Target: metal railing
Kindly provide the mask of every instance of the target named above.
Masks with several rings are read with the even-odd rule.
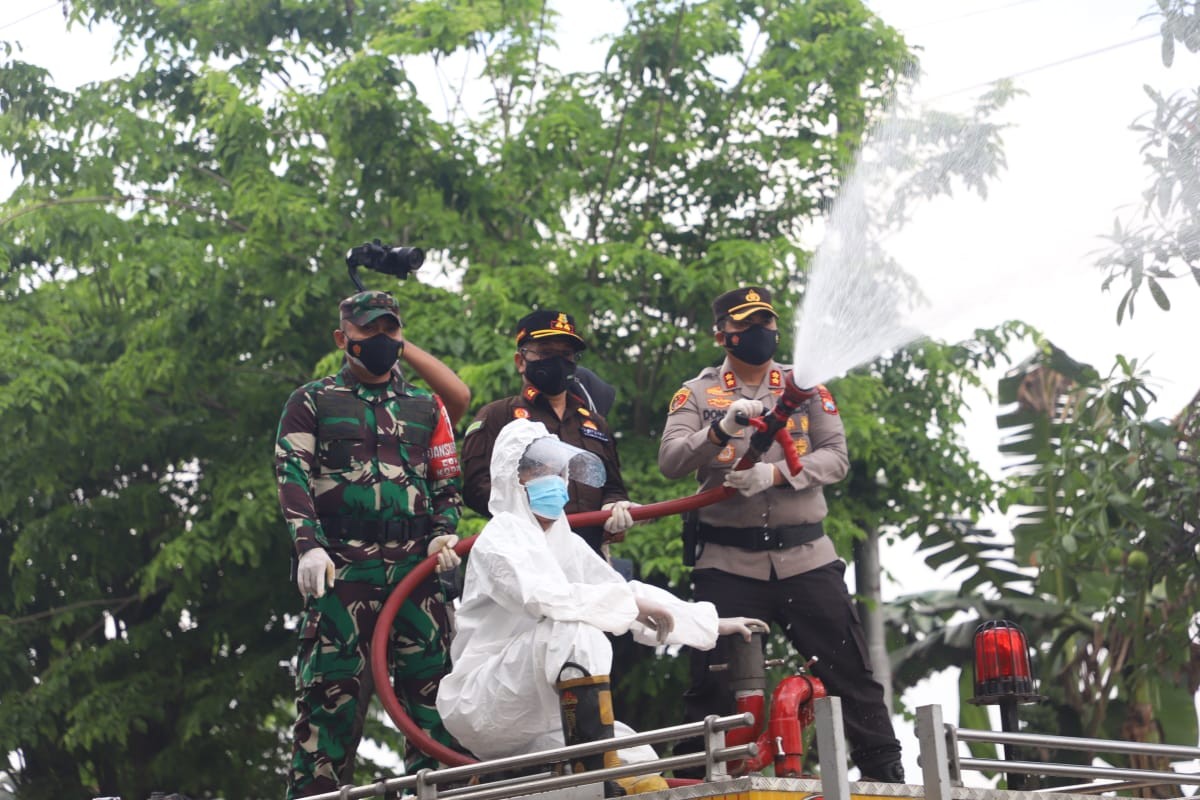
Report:
[[[1200,747],[1196,747],[1038,734],[964,729],[943,722],[940,705],[922,706],[917,710],[917,733],[920,746],[920,762],[926,790],[925,800],[951,800],[953,787],[961,784],[961,770],[991,771],[1023,775],[1069,777],[1087,779],[1091,782],[1070,787],[1056,786],[1045,790],[1055,792],[1090,793],[1170,784],[1200,785],[1200,774],[1175,771],[1134,769],[1117,767],[963,757],[959,755],[958,742],[979,742],[1010,746],[1047,747],[1096,753],[1155,756],[1187,760],[1200,758]],[[1096,785],[1096,780],[1109,782]]]
[[[338,790],[314,796],[309,800],[355,800],[394,792],[414,794],[418,800],[495,800],[594,784],[598,786],[605,780],[664,772],[685,767],[704,766],[707,781],[729,780],[724,762],[757,756],[755,743],[726,748],[724,731],[752,724],[751,714],[721,717],[711,716],[704,721],[524,755],[438,770],[423,770],[416,774]],[[1200,747],[965,729],[944,723],[940,705],[928,705],[917,709],[917,731],[924,800],[953,800],[964,770],[991,771],[1027,775],[1087,778],[1091,783],[1068,787],[1050,787],[1044,792],[1082,794],[1169,784],[1200,785],[1200,773],[964,757],[959,755],[959,743],[976,742],[1010,746],[1049,747],[1097,753],[1156,756],[1185,760],[1200,759]],[[503,778],[473,785],[463,785],[482,775],[499,775],[566,762],[576,758],[633,746],[674,741],[699,735],[704,738],[704,751],[576,774],[556,775],[546,773]],[[850,800],[846,747],[839,697],[824,697],[814,701],[817,744],[820,755],[821,790],[825,800]]]
[[[493,800],[590,784],[599,784],[606,780],[654,773],[686,767],[705,766],[706,781],[728,779],[724,762],[754,757],[759,750],[754,742],[735,747],[725,747],[724,731],[753,724],[753,715],[747,714],[722,717],[711,716],[702,722],[680,725],[617,738],[551,749],[546,751],[437,770],[426,769],[412,775],[389,779],[312,796],[307,800],[354,800],[397,792],[414,793],[419,800],[450,798],[457,800]],[[482,775],[506,773],[570,761],[576,758],[639,745],[674,741],[699,735],[704,736],[704,751],[576,774],[557,775],[539,774],[464,786],[460,784]],[[439,792],[438,786],[455,783],[456,787]]]

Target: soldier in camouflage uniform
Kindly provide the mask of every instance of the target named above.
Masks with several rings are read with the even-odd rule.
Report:
[[[297,676],[297,717],[288,798],[328,792],[353,781],[354,758],[373,689],[369,649],[375,622],[386,599],[398,582],[428,555],[438,553],[441,567],[458,566],[452,547],[460,512],[459,471],[452,427],[439,396],[407,384],[393,367],[404,343],[397,301],[384,292],[361,292],[340,303],[341,324],[333,339],[347,355],[340,373],[299,387],[288,399],[280,421],[275,456],[279,498],[298,560],[297,583],[306,602],[300,628]],[[439,681],[448,670],[449,625],[445,603],[433,579],[416,589],[398,613],[391,638],[394,685],[398,698],[412,718],[437,741],[455,747],[434,706]],[[405,759],[410,771],[436,764],[410,747]]]

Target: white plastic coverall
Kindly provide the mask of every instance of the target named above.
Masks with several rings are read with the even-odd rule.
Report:
[[[637,622],[636,595],[651,598],[671,611],[675,624],[665,644],[684,644],[707,651],[717,643],[718,616],[712,603],[687,603],[658,588],[622,578],[578,536],[572,533],[563,515],[544,531],[531,511],[525,490],[518,481],[518,462],[531,441],[549,435],[543,424],[519,419],[504,426],[494,446],[491,467],[490,519],[471,551],[451,651],[453,670],[441,682],[436,704],[446,728],[481,760],[536,752],[564,745],[555,681],[565,661],[580,663],[593,675],[609,675],[613,653],[604,633],[621,634],[631,630],[637,642],[657,645],[656,631]],[[621,761],[631,763],[655,758],[651,747],[620,750]],[[632,730],[617,721],[617,737]]]

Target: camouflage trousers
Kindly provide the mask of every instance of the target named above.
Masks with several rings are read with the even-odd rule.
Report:
[[[309,598],[301,621],[297,673],[297,712],[288,799],[332,791],[353,781],[355,755],[374,688],[370,666],[371,639],[382,607],[395,585],[424,558],[423,546],[398,562],[375,559],[339,565],[335,584],[323,598]],[[392,683],[399,701],[413,721],[436,741],[455,748],[459,747],[443,726],[435,705],[438,684],[450,667],[448,652],[450,628],[446,607],[435,577],[418,585],[397,613],[390,637]],[[409,772],[436,766],[435,760],[406,745],[405,764]]]

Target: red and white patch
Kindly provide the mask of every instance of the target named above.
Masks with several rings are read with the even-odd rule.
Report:
[[[429,448],[429,458],[430,468],[435,480],[445,480],[460,476],[460,467],[454,439],[454,432],[447,412],[444,406],[440,408],[439,420],[431,438]]]
[[[823,385],[819,385],[817,388],[818,395],[821,401],[821,406],[823,411],[828,414],[835,415],[839,414],[837,405],[828,389]]]
[[[687,402],[691,395],[691,391],[688,387],[683,387],[674,394],[669,404],[668,414],[674,413],[684,406]]]
[[[530,413],[527,409],[519,407],[513,408],[513,419],[527,419],[530,417]]]

